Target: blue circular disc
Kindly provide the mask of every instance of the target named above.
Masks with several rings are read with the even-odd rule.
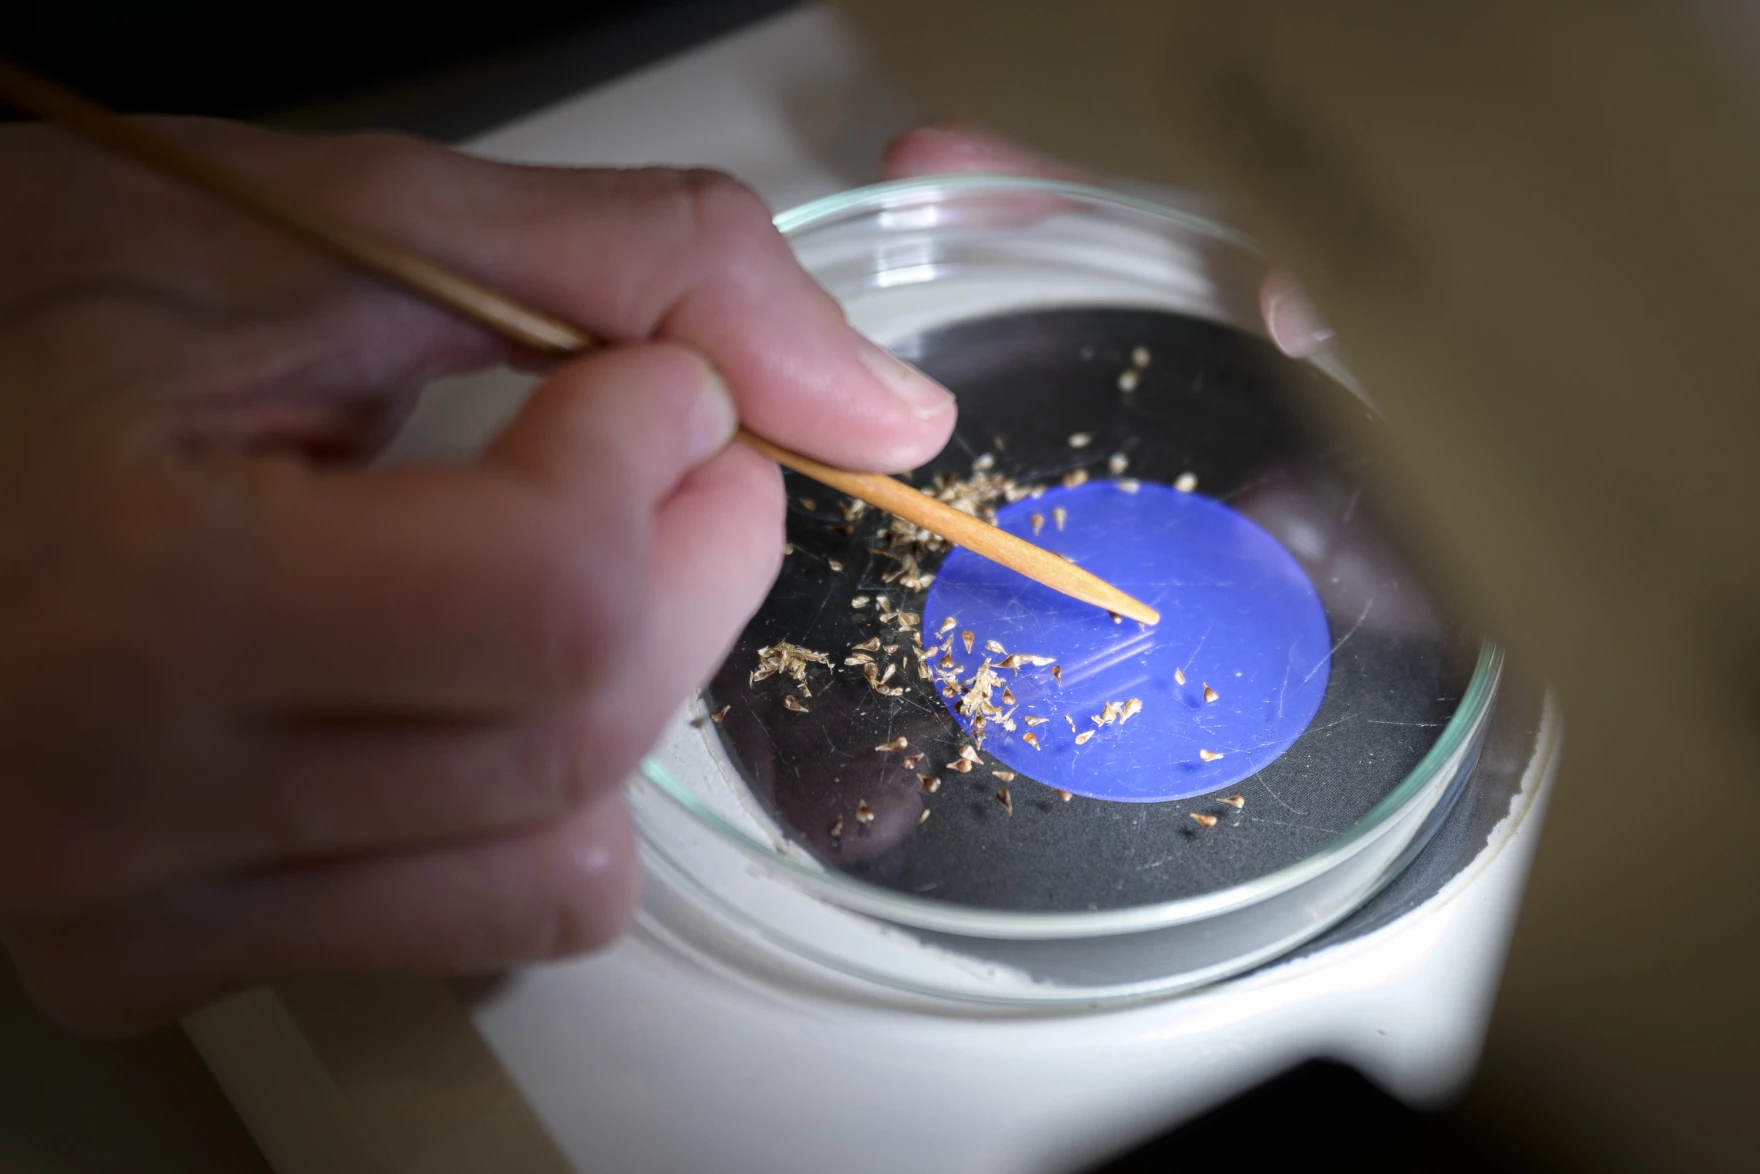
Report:
[[[968,732],[974,721],[960,711],[965,693],[986,658],[996,667],[1012,654],[1051,658],[1051,664],[1022,663],[999,670],[1014,705],[997,689],[991,701],[1015,727],[994,716],[987,719],[982,747],[1008,766],[1051,786],[1094,798],[1141,802],[1172,800],[1213,792],[1247,778],[1283,754],[1311,723],[1327,688],[1332,643],[1324,610],[1311,583],[1293,557],[1261,527],[1219,502],[1161,485],[1094,481],[1003,507],[996,520],[1003,529],[1056,552],[1160,610],[1161,624],[1145,628],[1053,591],[961,548],[949,554],[931,588],[923,616],[924,644],[952,642],[945,661],[930,658],[945,676],[956,672],[960,691],[944,703]]]

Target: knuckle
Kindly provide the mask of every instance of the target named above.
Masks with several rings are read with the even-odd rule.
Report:
[[[555,554],[548,560],[538,594],[536,637],[545,666],[545,681],[558,695],[577,695],[602,682],[634,642],[642,613],[640,586],[634,569],[644,561],[634,552],[612,549],[619,544],[613,528],[596,527],[591,545],[574,538],[554,544]]]
[[[693,169],[680,173],[680,189],[686,201],[686,212],[700,237],[724,250],[743,252],[755,246],[769,248],[781,242],[772,225],[770,210],[759,195],[745,184],[724,173],[707,169]]]

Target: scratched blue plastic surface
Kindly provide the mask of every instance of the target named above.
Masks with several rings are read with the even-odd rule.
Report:
[[[1054,787],[1097,798],[1140,802],[1178,799],[1217,791],[1249,777],[1289,748],[1313,720],[1328,683],[1331,645],[1327,620],[1313,587],[1292,556],[1263,529],[1226,506],[1195,494],[1149,483],[1128,494],[1115,482],[1093,482],[1003,507],[997,519],[1002,528],[1060,553],[1160,610],[1163,622],[1146,630],[1066,597],[962,549],[952,551],[931,588],[924,613],[925,642],[936,639],[946,617],[954,616],[952,656],[967,682],[985,658],[999,663],[1004,655],[985,648],[993,640],[1008,652],[1053,656],[1062,670],[1060,686],[1047,666],[1001,672],[1017,702],[1012,733],[990,720],[982,748],[1009,766]],[[1141,712],[1121,723],[1095,724],[1108,702],[1141,701]],[[945,704],[968,730],[956,697]],[[1062,531],[1053,522],[1058,506],[1068,511]],[[975,636],[968,654],[959,635],[966,630]],[[1218,694],[1212,703],[1203,699],[1206,683]],[[1079,746],[1074,737],[1085,730],[1095,734]],[[1037,750],[1023,739],[1031,731],[1040,742]],[[1032,515],[1045,519],[1035,537]],[[1029,726],[1029,715],[1050,720]],[[1222,756],[1207,762],[1200,751]]]

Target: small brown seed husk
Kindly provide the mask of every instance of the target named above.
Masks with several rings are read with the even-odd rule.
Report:
[[[1077,734],[1074,740],[1076,745],[1081,745],[1085,743],[1094,736],[1095,732],[1090,730]]]
[[[996,793],[996,796],[1003,806],[1008,814],[1012,816],[1012,799],[1009,791],[1007,787],[999,787]]]
[[[926,756],[924,752],[919,752],[906,756],[900,763],[905,769],[914,771],[917,766],[921,763]]]
[[[875,662],[872,657],[865,653],[855,652],[845,658],[843,663],[847,666],[864,665],[871,665]]]
[[[1086,483],[1089,479],[1089,474],[1085,468],[1078,468],[1064,475],[1062,482],[1065,488],[1073,489]]]
[[[1129,467],[1129,457],[1123,453],[1114,453],[1109,457],[1108,464],[1109,472],[1115,477],[1121,476]]]
[[[805,510],[812,511],[816,511],[817,507],[816,500],[811,498],[803,497],[799,499],[801,505]]]
[[[875,751],[884,753],[905,750],[909,744],[906,736],[900,735],[889,741],[874,747]]]
[[[1235,795],[1221,798],[1217,801],[1230,806],[1238,810],[1243,809],[1246,801],[1243,795]]]
[[[1132,478],[1123,478],[1117,482],[1119,489],[1125,493],[1134,494],[1140,490],[1141,482]]]
[[[1032,715],[1024,718],[1025,723],[1030,727],[1044,724],[1051,719],[1043,716]]]
[[[1136,370],[1132,369],[1121,372],[1117,380],[1117,386],[1121,392],[1133,392],[1138,388],[1139,377]]]
[[[918,774],[918,778],[921,786],[925,792],[932,793],[936,792],[942,783],[938,776]]]
[[[958,759],[946,764],[945,769],[951,770],[957,773],[969,773],[972,768],[972,763],[964,759]]]
[[[1062,531],[1065,527],[1068,515],[1068,511],[1063,507],[1059,506],[1053,508],[1053,519],[1055,527],[1058,531]]]
[[[1201,826],[1207,829],[1215,827],[1218,821],[1217,817],[1213,815],[1194,813],[1190,813],[1190,817]]]
[[[880,637],[876,636],[854,646],[856,650],[872,652],[877,651],[881,648]]]
[[[1069,435],[1067,442],[1072,449],[1081,449],[1087,447],[1093,440],[1092,434],[1085,432],[1079,432]]]
[[[1113,623],[1118,624],[1122,624],[1122,616],[1118,613],[1109,611],[1108,613],[1111,618]]]
[[[1132,698],[1127,700],[1119,710],[1119,720],[1121,727],[1128,718],[1141,712],[1143,707],[1141,700],[1136,698]]]
[[[1208,683],[1204,683],[1203,688],[1203,698],[1206,703],[1213,703],[1219,699],[1219,695]]]
[[[1182,670],[1175,668],[1174,677],[1176,684],[1183,686],[1186,682],[1185,676]]]
[[[721,708],[710,715],[710,720],[716,724],[722,724],[733,706],[727,705]]]
[[[975,458],[972,465],[972,471],[978,473],[985,472],[994,467],[996,456],[992,453],[984,453]]]
[[[938,630],[938,635],[945,635],[954,629],[957,625],[957,621],[956,617],[950,615],[944,619]]]
[[[1189,471],[1181,474],[1174,483],[1174,487],[1178,492],[1189,493],[1196,489],[1198,481],[1196,474]]]
[[[1145,368],[1150,365],[1152,356],[1150,350],[1143,346],[1137,346],[1132,349],[1131,358],[1132,365],[1139,369]]]
[[[925,823],[930,818],[931,812],[929,809],[925,808],[920,814],[919,819],[919,824]]]
[[[986,641],[985,646],[986,650],[1001,655],[1006,655],[1006,650],[997,640],[991,639]]]
[[[792,711],[804,713],[809,712],[808,708],[803,704],[797,696],[793,694],[789,694],[784,697],[783,702],[784,707]]]
[[[851,599],[851,605],[852,609],[859,610],[866,608],[872,600],[868,595],[857,595]]]
[[[1057,665],[1053,665],[1050,670],[1058,685],[1061,686],[1061,666]]]
[[[1213,762],[1221,759],[1225,756],[1224,753],[1216,752],[1200,748],[1199,755],[1202,760],[1206,762]]]
[[[1073,797],[1072,792],[1059,788],[1054,788],[1055,792],[1064,803],[1070,802]]]
[[[1007,770],[998,770],[993,771],[993,777],[1002,782],[1012,782],[1016,777],[1015,772]]]
[[[856,818],[859,823],[866,824],[871,823],[875,817],[875,813],[866,800],[862,799],[858,801],[856,812]]]
[[[1072,715],[1066,713],[1064,716],[1072,731],[1075,732],[1077,728]]]
[[[960,637],[965,650],[969,654],[973,651],[975,640],[975,634],[969,630],[964,630],[960,633]]]
[[[1037,537],[1041,532],[1045,522],[1044,514],[1035,512],[1031,516],[1032,533]]]
[[[891,655],[897,652],[899,648],[898,643],[892,643],[884,646],[883,652],[887,655]]]
[[[1036,751],[1040,749],[1039,742],[1035,734],[1029,731],[1023,734],[1023,741],[1032,746]]]
[[[1012,707],[1018,704],[1017,700],[1008,687],[1004,686],[1001,700],[1003,705],[1007,707]]]
[[[840,813],[828,829],[828,833],[831,839],[838,839],[843,835],[844,829],[844,820]]]
[[[783,553],[784,557],[791,556],[794,552],[794,547],[792,543],[785,543],[783,547]]]

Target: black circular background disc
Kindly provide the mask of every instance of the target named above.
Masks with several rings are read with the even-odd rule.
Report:
[[[1442,734],[1470,680],[1480,641],[1447,618],[1375,515],[1368,454],[1319,421],[1349,416],[1377,428],[1360,402],[1313,366],[1288,359],[1262,340],[1207,321],[1150,310],[1086,308],[1037,311],[964,322],[905,340],[893,348],[958,394],[961,418],[955,438],[933,462],[912,474],[919,486],[938,473],[966,476],[977,456],[994,451],[997,469],[1024,483],[1052,482],[1079,467],[1103,479],[1112,453],[1128,455],[1130,477],[1165,483],[1195,472],[1200,489],[1263,526],[1296,557],[1320,594],[1335,645],[1324,702],[1308,729],[1280,759],[1225,792],[1246,798],[1239,811],[1210,796],[1155,804],[1069,799],[1021,773],[1009,785],[1013,814],[997,799],[993,757],[965,775],[944,770],[965,740],[895,628],[882,626],[874,609],[852,610],[853,595],[887,593],[905,610],[921,611],[924,595],[881,580],[897,563],[870,551],[886,518],[872,511],[846,524],[840,493],[789,473],[788,557],[775,587],[705,691],[709,710],[731,707],[720,724],[707,724],[760,804],[786,833],[828,867],[900,892],[982,908],[1041,912],[1109,909],[1176,899],[1238,884],[1295,863],[1347,830],[1408,775]],[[783,707],[799,685],[784,675],[749,684],[761,648],[780,641],[828,653],[834,667],[811,666],[808,713]],[[876,635],[900,641],[900,697],[881,696],[843,658],[851,647]],[[873,747],[902,733],[942,784],[928,795],[896,754],[877,754]],[[1139,346],[1152,355],[1135,392],[1121,393],[1117,381]],[[1066,438],[1091,432],[1094,443],[1074,451]],[[1194,813],[1219,817],[1208,830],[1189,817]]]

